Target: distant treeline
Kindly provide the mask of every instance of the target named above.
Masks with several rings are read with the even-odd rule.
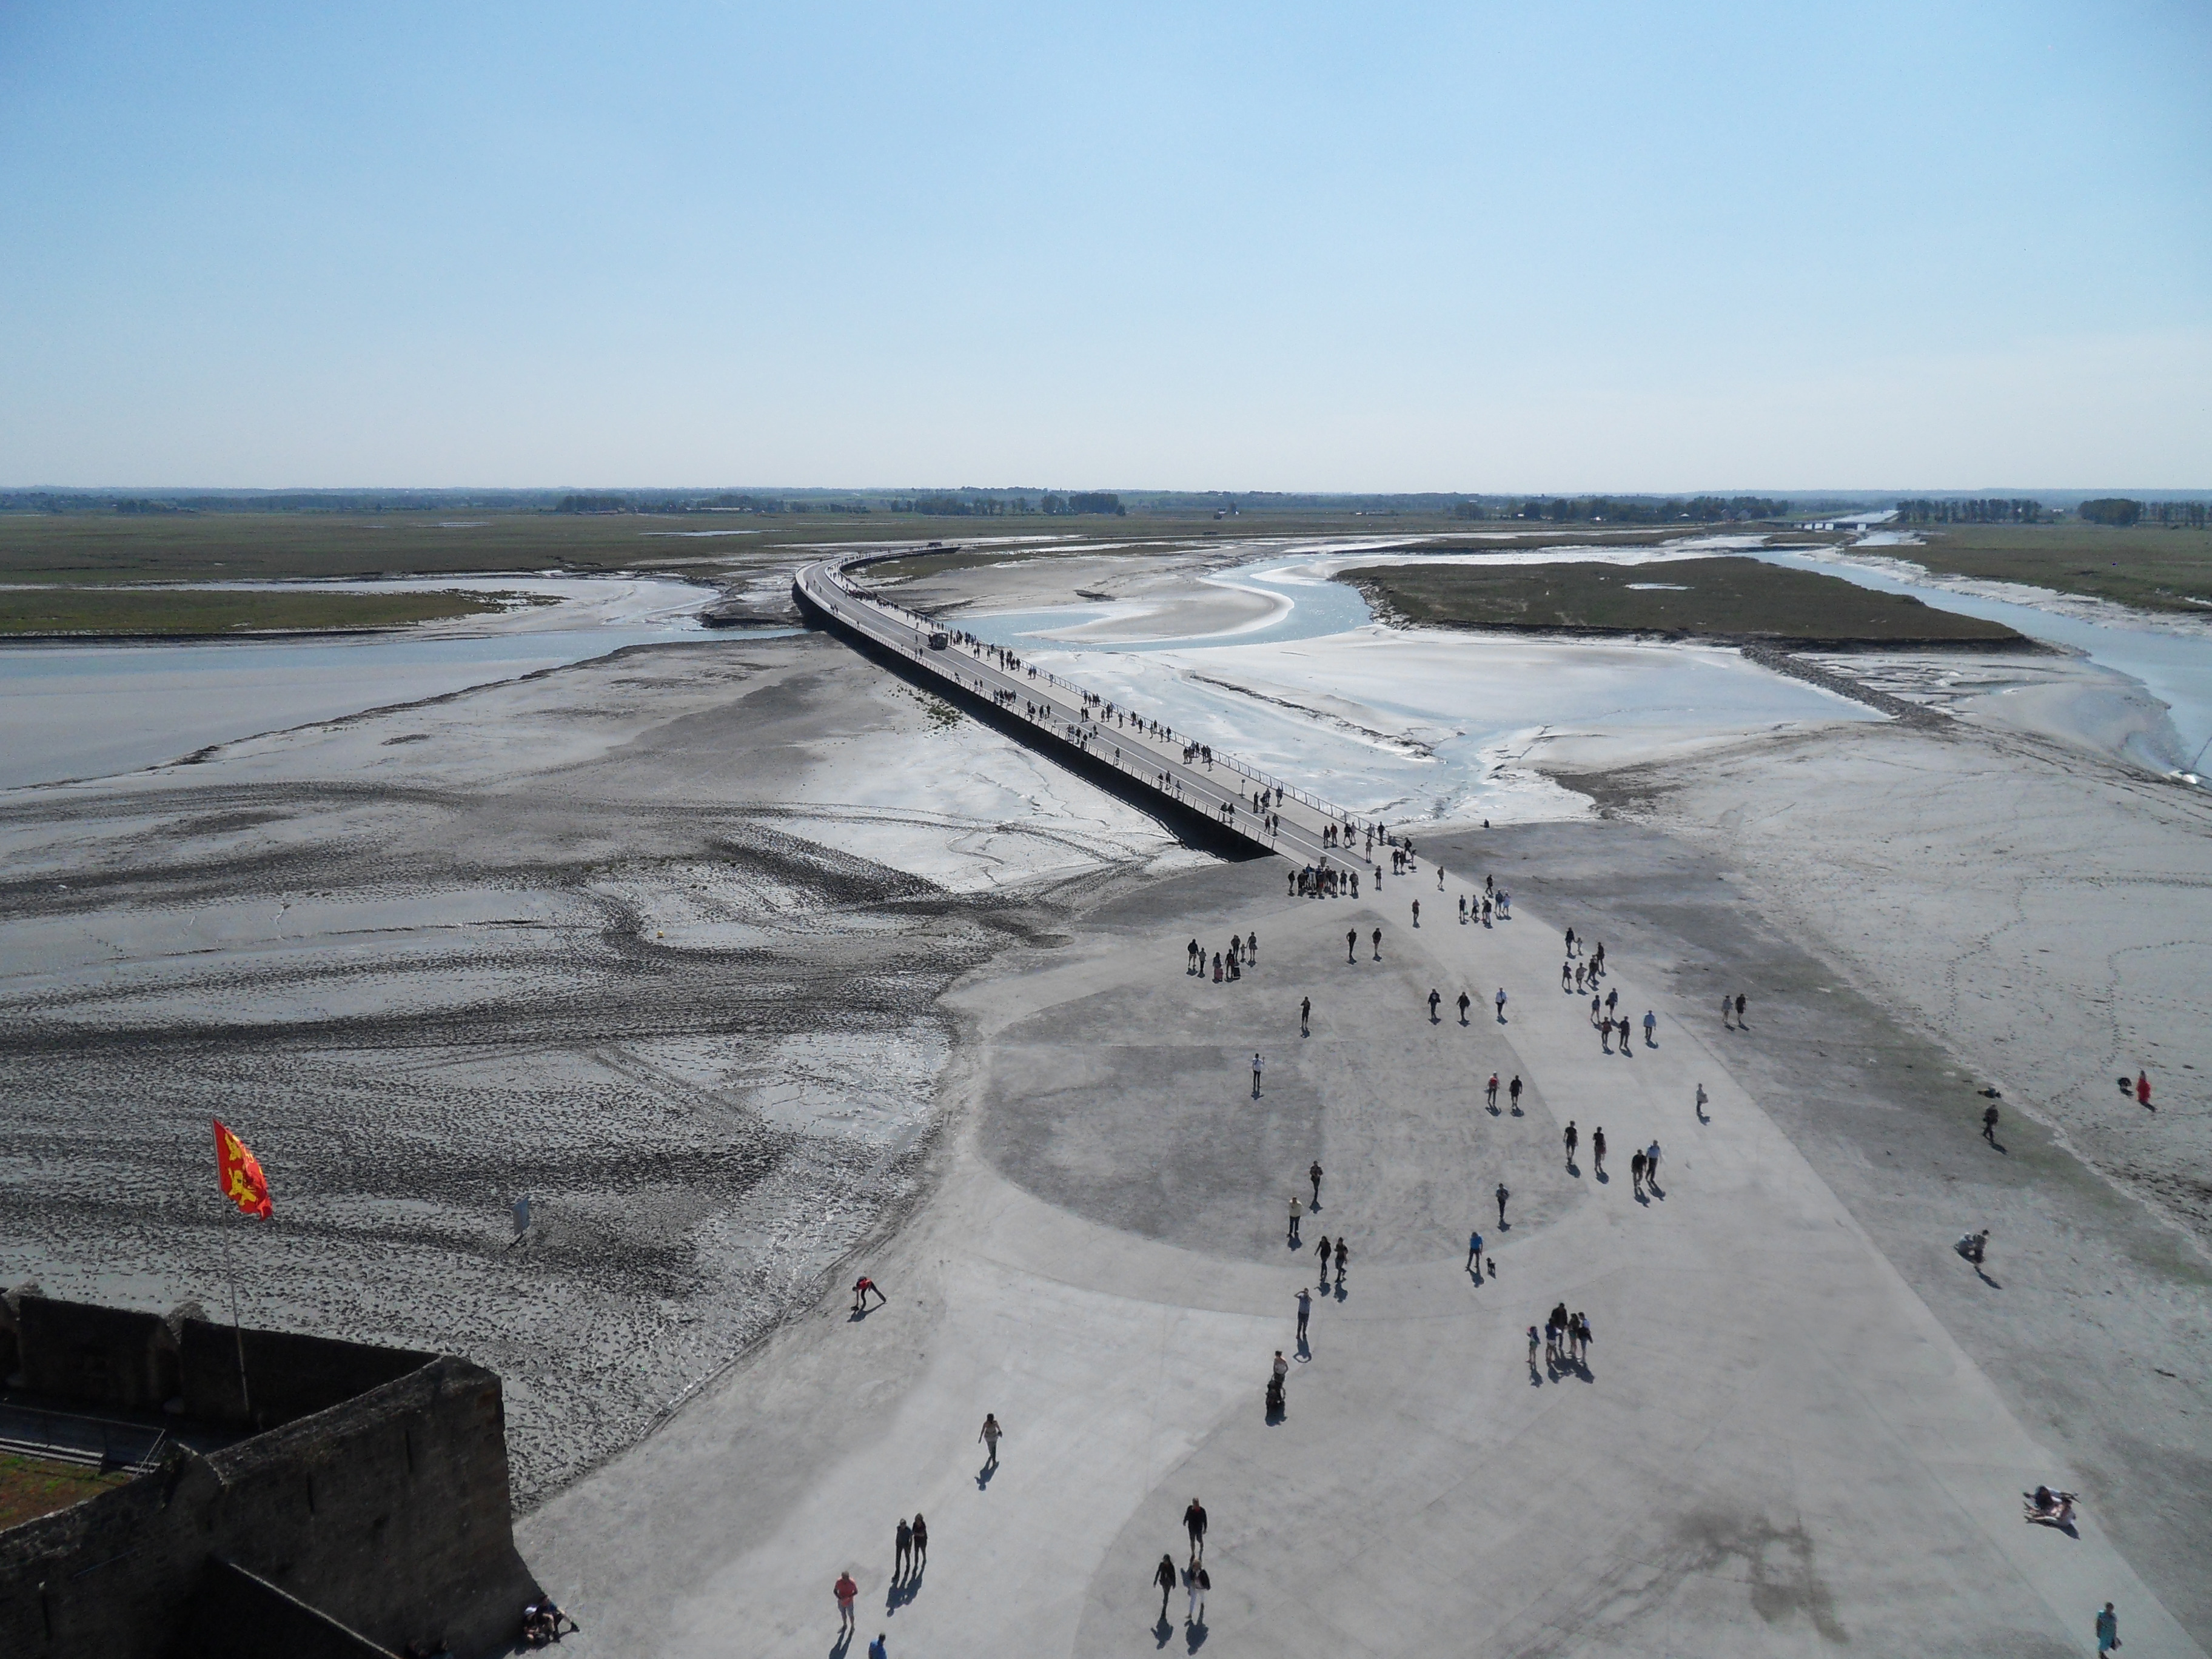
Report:
[[[1898,521],[1911,524],[2033,524],[2046,521],[2046,510],[2039,501],[2023,498],[1972,498],[1936,500],[1919,499],[1899,501],[1896,511]]]
[[[1638,525],[1721,522],[1778,519],[1793,511],[1789,503],[1779,500],[1747,495],[1727,497],[1701,496],[1686,499],[1641,497],[1541,497],[1492,508],[1479,501],[1462,501],[1455,509],[1455,516],[1470,519],[1499,518],[1559,523],[1584,522]]]
[[[2209,504],[2201,501],[2146,502],[2128,498],[2111,497],[2083,501],[2076,510],[2084,521],[2123,527],[2142,523],[2170,527],[2207,528]]]
[[[993,516],[1042,513],[1052,516],[1096,514],[1125,517],[1126,510],[1118,495],[1104,492],[1044,493],[1034,502],[1025,495],[976,493],[933,495],[892,500],[889,510],[928,516]]]

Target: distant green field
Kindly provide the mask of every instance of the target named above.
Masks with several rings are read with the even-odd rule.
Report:
[[[831,514],[458,513],[446,516],[410,511],[379,514],[222,513],[143,515],[95,513],[0,513],[0,582],[94,583],[164,580],[325,579],[548,571],[586,573],[672,567],[709,575],[820,546],[826,551],[861,542],[944,542],[957,557],[987,562],[1024,554],[1002,538],[1030,536],[1103,540],[1133,547],[1197,546],[1213,539],[1358,535],[1433,538],[1510,529],[1495,522],[1472,524],[1446,517],[1311,512],[1252,514],[1218,520],[1206,514],[1145,514],[1127,518],[1027,515],[956,518],[886,514]],[[1651,542],[1683,532],[1607,532],[1600,527],[1569,526],[1555,531],[1519,531],[1487,546],[1555,544],[1559,540]]]
[[[445,592],[363,593],[173,589],[0,586],[0,637],[48,635],[211,636],[266,630],[322,630],[394,627],[501,611],[504,606],[490,596]]]
[[[1936,526],[1919,532],[1926,545],[1896,549],[1896,555],[1943,574],[2027,583],[2060,591],[2102,598],[2147,610],[2201,613],[2212,605],[2212,532],[2139,526],[2123,528],[2066,523],[2054,526]]]
[[[1358,586],[1380,611],[1419,624],[1540,631],[1583,631],[1832,643],[2011,643],[2022,637],[2003,625],[1943,611],[1909,597],[1871,592],[1835,577],[1777,567],[1749,557],[1724,556],[1631,566],[1593,562],[1536,566],[1397,565],[1349,569],[1340,578]]]

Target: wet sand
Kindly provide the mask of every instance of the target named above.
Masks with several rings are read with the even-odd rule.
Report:
[[[1054,929],[1072,891],[1124,870],[1193,860],[1150,822],[814,635],[755,644],[647,647],[507,684],[228,745],[196,764],[0,797],[6,921],[0,923],[0,1074],[11,1106],[0,1244],[8,1283],[150,1307],[226,1300],[225,1248],[231,1249],[246,1320],[469,1354],[505,1376],[518,1496],[530,1503],[621,1447],[814,1290],[817,1274],[909,1195],[951,1029],[934,1002],[954,977],[1013,941]],[[267,1228],[225,1220],[208,1162],[210,1114],[244,1133],[270,1171],[279,1215]],[[515,1244],[508,1206],[532,1198],[532,1230]]]

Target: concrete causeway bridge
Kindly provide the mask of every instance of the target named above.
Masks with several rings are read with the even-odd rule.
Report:
[[[1190,839],[1246,856],[1273,854],[1315,867],[1355,868],[1369,861],[1346,853],[1370,824],[1365,820],[1217,750],[1208,750],[1139,710],[1122,708],[1066,679],[871,592],[852,574],[867,563],[914,556],[915,549],[866,552],[822,561],[802,568],[793,584],[801,611],[877,657],[1150,811]]]

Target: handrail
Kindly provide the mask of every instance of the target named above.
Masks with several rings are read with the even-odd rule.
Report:
[[[874,614],[878,623],[900,627],[915,635],[917,641],[928,633],[955,635],[964,632],[896,605],[876,593],[862,590],[846,573],[866,563],[911,556],[911,550],[878,550],[822,560],[802,568],[798,576],[802,586],[817,589],[825,586],[856,607],[861,617]],[[1208,765],[1218,764],[1312,811],[1329,823],[1341,824],[1350,835],[1364,830],[1383,833],[1381,823],[1367,823],[1305,790],[1257,769],[1231,754],[1209,752]],[[1075,705],[1074,715],[1066,723],[1079,728],[1083,725],[1082,709],[1093,702],[1104,706],[1109,700],[1046,669],[1024,663],[1020,665],[1026,675],[1063,690]],[[1276,836],[1246,829],[1243,821],[1231,821],[1227,826],[1250,840],[1279,852]],[[937,673],[960,684],[959,677],[936,662],[931,662],[916,644],[916,656]],[[1233,802],[1225,789],[1221,791],[1224,811],[1246,802]],[[1116,753],[1115,764],[1135,773]],[[1173,727],[1162,721],[1161,731],[1172,734]],[[960,648],[980,654],[978,648],[963,645]],[[1185,741],[1186,749],[1206,746]],[[1293,823],[1285,828],[1304,831]],[[1306,833],[1305,840],[1318,840]],[[1086,750],[1090,733],[1085,733]]]

